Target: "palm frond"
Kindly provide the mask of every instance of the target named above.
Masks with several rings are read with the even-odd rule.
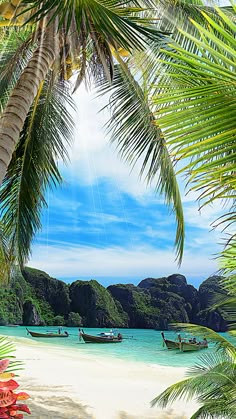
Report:
[[[232,296],[233,297],[227,296],[221,296],[223,295],[217,297],[213,306],[212,309],[223,309],[224,314],[223,316],[226,321],[231,322],[236,321],[236,297]],[[229,329],[232,328],[232,325],[229,325]],[[234,280],[236,279],[235,277]]]
[[[234,234],[233,237],[228,241],[227,242],[225,247],[220,256],[220,266],[223,273],[228,274],[228,279],[224,282],[224,286],[230,293],[230,291],[233,286],[233,291],[235,292],[236,291],[235,286],[235,281],[236,269],[235,265],[236,255],[236,237]]]
[[[149,39],[159,39],[163,36],[160,31],[156,30],[154,25],[142,15],[144,8],[139,6],[137,1],[134,2],[132,7],[131,3],[124,6],[124,3],[116,0],[86,0],[83,2],[79,2],[72,0],[65,2],[58,0],[48,0],[43,3],[39,0],[33,2],[29,0],[24,1],[30,4],[29,9],[35,8],[35,11],[29,20],[37,21],[42,19],[50,13],[51,15],[50,21],[59,17],[59,27],[64,26],[69,33],[73,20],[75,20],[78,33],[81,31],[81,23],[84,23],[85,34],[94,33],[99,33],[102,38],[107,40],[110,44],[114,46],[118,45],[128,50],[132,48],[140,49],[144,49]]]
[[[31,39],[32,31],[23,29],[17,31],[12,29],[5,30],[1,28],[0,33],[1,42],[0,67],[0,105],[1,111],[9,97],[10,92],[16,83],[16,82],[31,54],[33,46],[32,45],[32,37]]]
[[[179,398],[185,399],[188,401],[194,398],[201,406],[190,418],[228,418],[232,417],[232,412],[235,411],[235,404],[236,364],[236,348],[231,346],[230,350],[218,352],[214,354],[206,354],[199,358],[198,364],[191,368],[188,373],[190,377],[175,384],[169,387],[152,401],[152,406],[157,404],[164,408]]]
[[[202,406],[192,415],[190,419],[230,419],[234,417],[235,411],[234,405],[230,406],[224,406],[221,401],[213,400],[214,401],[207,402]]]
[[[0,336],[0,359],[6,359],[4,358],[10,359],[10,363],[7,369],[8,372],[14,371],[18,370],[22,368],[22,362],[20,361],[12,360],[15,358],[14,355],[12,355],[15,351],[15,345],[11,342],[5,337],[4,336]]]
[[[64,83],[53,84],[50,78],[43,85],[36,98],[33,106],[24,126],[19,143],[16,149],[11,162],[0,193],[2,217],[2,221],[7,235],[12,244],[12,248],[17,256],[18,263],[22,266],[28,258],[30,250],[30,244],[36,232],[41,226],[40,218],[41,210],[46,204],[44,196],[46,189],[57,185],[62,180],[57,166],[57,159],[67,160],[68,155],[67,146],[70,144],[72,136],[73,126],[69,108],[73,105],[73,101],[69,97],[67,88]]]
[[[156,189],[165,196],[167,204],[172,207],[176,217],[177,225],[176,240],[175,242],[178,261],[181,262],[183,254],[184,240],[184,221],[183,212],[180,194],[172,162],[170,157],[162,134],[160,130],[155,124],[155,119],[145,91],[132,74],[127,64],[117,56],[118,63],[115,67],[113,84],[109,85],[105,79],[99,90],[100,94],[111,94],[109,101],[109,108],[111,109],[112,115],[108,125],[108,130],[111,135],[111,141],[117,144],[117,147],[122,158],[126,160],[133,166],[142,161],[141,176],[145,175],[148,183],[155,182]]]
[[[181,161],[182,167],[178,173],[185,173],[190,190],[198,191],[201,207],[218,200],[232,206],[228,212],[217,223],[226,231],[232,230],[235,219],[236,177],[235,179],[236,152],[235,142],[236,106],[235,96],[236,91],[235,76],[236,65],[235,52],[235,33],[236,27],[233,14],[225,14],[221,9],[216,9],[218,16],[217,21],[202,11],[205,22],[204,26],[192,21],[193,26],[197,32],[196,37],[180,29],[180,32],[185,39],[195,46],[195,50],[190,50],[172,42],[168,49],[162,50],[162,54],[166,58],[160,60],[162,71],[157,84],[158,95],[154,98],[154,103],[158,108],[156,115],[156,123],[163,133],[170,153],[177,162]],[[234,245],[224,253],[224,261],[234,267],[233,258],[229,259],[229,253],[234,253]]]
[[[232,29],[228,24],[229,18],[224,14],[222,18],[222,25],[226,26],[224,30],[204,13],[209,26],[208,30],[193,21],[193,25],[199,30],[199,38],[195,38],[187,33],[183,33],[186,38],[191,40],[198,46],[198,53],[192,53],[174,44],[175,52],[165,51],[166,55],[171,57],[175,60],[166,62],[167,75],[163,76],[162,85],[168,76],[168,83],[155,101],[160,105],[158,123],[163,130],[166,139],[177,159],[191,158],[190,162],[181,170],[189,172],[190,179],[194,184],[193,189],[201,190],[201,198],[206,199],[206,203],[211,202],[218,198],[230,196],[235,188],[234,170],[236,157],[234,142],[235,111],[236,103],[234,99],[234,86],[236,62],[234,48],[236,44]],[[224,38],[224,42],[215,36],[214,31],[218,31]],[[236,29],[231,19],[232,26]]]
[[[8,242],[4,234],[4,230],[1,222],[0,225],[0,281],[1,285],[3,285],[7,284],[10,280],[11,264],[10,265]]]

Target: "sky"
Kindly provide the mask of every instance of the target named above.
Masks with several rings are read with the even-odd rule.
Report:
[[[148,187],[139,177],[139,166],[132,170],[127,162],[122,161],[115,148],[110,142],[104,126],[110,115],[106,112],[99,112],[105,104],[105,100],[87,92],[83,86],[73,95],[78,109],[74,115],[75,123],[74,141],[70,154],[70,164],[61,167],[64,182],[62,186],[47,194],[48,208],[42,212],[42,229],[35,238],[32,249],[32,255],[28,265],[46,272],[51,276],[69,282],[79,279],[89,280],[95,279],[105,286],[115,283],[132,283],[136,285],[143,279],[149,277],[157,278],[175,273],[180,273],[186,276],[188,282],[196,287],[205,279],[216,272],[218,267],[215,255],[220,249],[220,232],[213,230],[210,224],[221,214],[221,207],[208,207],[200,212],[196,200],[196,195],[192,193],[185,195],[184,184],[180,179],[186,226],[186,234],[184,258],[180,269],[175,259],[174,241],[175,237],[175,219],[166,206],[163,197],[156,194],[154,186]]]

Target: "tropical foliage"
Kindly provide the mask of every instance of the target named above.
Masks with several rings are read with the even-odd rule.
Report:
[[[222,255],[222,263],[228,263],[232,262],[234,267],[236,240],[235,235],[231,232],[236,219],[235,202],[236,179],[235,174],[236,159],[235,138],[236,111],[235,94],[235,71],[236,67],[235,50],[235,34],[236,26],[234,22],[235,12],[225,14],[221,9],[217,8],[218,18],[214,19],[204,12],[205,25],[203,26],[192,20],[193,27],[197,29],[198,35],[194,36],[181,30],[182,35],[195,46],[195,52],[190,51],[174,42],[170,44],[169,49],[164,51],[161,63],[162,72],[158,78],[159,92],[154,101],[158,109],[157,122],[163,133],[172,157],[176,162],[181,161],[182,166],[178,173],[185,173],[191,190],[198,192],[199,200],[202,207],[209,204],[213,204],[217,201],[228,203],[230,208],[215,224],[221,225],[224,230],[229,231],[229,235],[225,251]]]
[[[18,144],[13,155],[3,182],[0,194],[2,217],[3,234],[8,237],[8,241],[14,251],[17,262],[22,266],[27,259],[29,254],[30,244],[36,232],[41,226],[40,216],[42,208],[46,205],[45,196],[46,189],[54,187],[62,182],[57,162],[59,158],[68,162],[68,146],[71,142],[73,129],[73,123],[69,111],[72,107],[72,102],[68,94],[68,86],[60,82],[53,84],[49,77],[43,84],[28,115]]]
[[[236,111],[235,92],[235,71],[236,67],[235,52],[235,6],[226,13],[216,7],[217,16],[215,18],[204,12],[205,26],[192,20],[192,24],[197,31],[195,35],[181,30],[182,36],[186,39],[187,45],[192,44],[192,50],[182,46],[175,42],[171,42],[168,49],[163,50],[159,65],[162,70],[158,78],[158,95],[154,100],[158,110],[157,122],[163,133],[171,154],[176,162],[181,161],[182,166],[178,173],[185,173],[190,189],[197,192],[202,207],[217,202],[228,204],[229,208],[215,224],[221,225],[223,230],[228,232],[226,245],[220,256],[221,269],[227,276],[223,279],[224,297],[220,296],[215,306],[223,308],[230,322],[229,333],[235,336],[236,301],[235,297],[236,285],[236,239],[233,229],[235,222],[235,197],[236,181],[235,174],[236,160],[235,137]],[[196,399],[200,406],[190,419],[203,418],[231,418],[236,416],[235,393],[236,376],[235,372],[236,358],[236,349],[234,344],[210,330],[202,327],[186,324],[180,324],[176,326],[215,341],[218,349],[215,354],[206,354],[199,358],[199,363],[189,371],[190,377],[170,387],[152,401],[153,406],[157,403],[163,407],[179,398]]]
[[[0,56],[1,75],[0,79],[1,105],[3,112],[0,125],[0,136],[2,155],[0,172],[3,174],[8,166],[1,194],[4,234],[10,238],[11,249],[14,250],[17,261],[22,266],[28,258],[32,239],[40,226],[40,210],[46,205],[45,194],[47,187],[62,182],[57,166],[58,157],[66,161],[68,148],[72,135],[73,126],[69,113],[69,107],[73,106],[67,82],[72,76],[77,75],[72,87],[77,88],[84,79],[89,84],[104,79],[110,84],[114,78],[114,61],[119,63],[122,73],[127,72],[128,80],[131,73],[125,62],[127,56],[147,51],[147,56],[156,51],[164,38],[164,30],[154,28],[157,11],[145,12],[143,7],[150,6],[150,2],[130,3],[125,6],[117,0],[110,2],[103,0],[98,2],[88,1],[82,3],[74,2],[48,1],[44,2],[32,1],[5,3],[0,4],[0,34],[4,53]],[[171,161],[163,141],[157,141],[160,137],[160,130],[155,128],[148,114],[149,110],[145,98],[141,99],[142,93],[139,86],[140,92],[136,94],[141,106],[145,105],[145,114],[149,127],[143,131],[144,135],[148,134],[145,146],[155,157],[155,165],[151,164],[153,173],[150,178],[161,173],[157,185],[166,197],[167,203],[174,208],[178,224],[176,239],[178,259],[182,258],[184,238],[183,213],[177,183]],[[140,142],[140,135],[136,130],[132,137],[136,136],[136,142]],[[140,68],[135,61],[130,61],[130,65]],[[47,62],[46,68],[41,68],[42,62]],[[144,167],[152,159],[147,158]],[[122,81],[126,89],[125,77]],[[117,126],[121,123],[117,116]],[[117,141],[120,138],[117,131]],[[39,141],[43,137],[45,142]]]
[[[21,404],[16,403],[21,400],[26,400],[30,397],[27,393],[23,392],[16,393],[14,392],[19,386],[17,382],[13,378],[15,373],[9,372],[5,372],[8,368],[10,361],[7,359],[1,359],[0,362],[0,418],[5,419],[9,418],[9,419],[13,417],[17,419],[23,419],[23,414],[18,412],[25,412],[29,414],[31,413],[29,409],[26,404]]]
[[[18,412],[31,413],[27,405],[20,403],[19,405],[18,401],[22,401],[26,400],[30,397],[27,393],[23,392],[16,393],[15,391],[19,386],[17,382],[13,379],[15,375],[13,371],[19,370],[22,366],[22,362],[16,361],[14,355],[11,355],[14,353],[15,349],[14,345],[6,338],[2,336],[0,339],[0,418],[5,419],[13,417],[19,419],[23,418],[23,414]]]
[[[104,92],[109,94],[108,108],[111,112],[111,118],[107,125],[108,131],[122,158],[133,166],[137,164],[140,168],[140,175],[146,179],[148,184],[153,183],[159,193],[163,194],[167,203],[176,215],[177,228],[175,240],[177,260],[181,263],[183,255],[185,230],[184,225],[184,215],[176,175],[176,167],[177,159],[173,157],[172,152],[169,148],[162,127],[159,123],[159,115],[156,103],[152,99],[153,95],[157,94],[159,99],[160,89],[160,76],[165,70],[159,59],[164,55],[162,48],[170,49],[169,45],[171,38],[167,35],[157,44],[153,44],[144,51],[124,56],[115,51],[115,56],[117,63],[114,68],[114,76],[113,83],[109,84],[107,80],[100,80],[99,93],[104,96]],[[177,25],[191,32],[192,36],[198,31],[189,21],[189,16],[194,16],[196,21],[204,24],[205,20],[202,11],[208,11],[211,16],[216,14],[214,8],[207,7],[200,1],[178,1],[155,4],[155,10],[154,15],[157,22],[157,27],[171,33],[173,38],[190,51],[196,51],[196,47],[193,42],[185,37],[183,33],[177,31]],[[166,78],[162,86],[168,85],[171,91],[173,87]],[[173,6],[175,11],[173,15]]]
[[[145,175],[148,183],[154,181],[158,192],[164,194],[168,205],[173,206],[175,211],[177,224],[176,242],[177,257],[180,263],[183,257],[184,237],[184,220],[183,211],[180,194],[174,168],[159,127],[154,124],[155,118],[149,105],[148,98],[143,87],[140,84],[130,70],[130,64],[131,58],[125,62],[117,55],[118,64],[114,67],[114,77],[112,85],[106,82],[103,83],[99,90],[99,94],[110,93],[109,106],[112,111],[112,118],[108,125],[108,130],[111,134],[112,141],[116,144],[122,158],[129,162],[132,166],[141,161],[143,161],[141,169],[141,175]]]
[[[103,1],[87,1],[80,3],[76,1],[64,2],[58,0],[45,2],[35,1],[27,1],[29,8],[25,8],[21,13],[31,11],[30,19],[26,22],[34,23],[28,45],[37,45],[32,54],[32,58],[28,57],[27,64],[19,76],[6,105],[0,123],[0,129],[2,145],[2,158],[0,162],[1,177],[8,165],[28,113],[42,83],[51,69],[55,77],[64,80],[71,77],[73,68],[77,70],[77,80],[74,87],[77,88],[88,73],[96,79],[104,75],[111,81],[113,76],[113,59],[111,49],[124,48],[129,51],[133,48],[140,50],[144,49],[150,40],[156,41],[161,38],[160,31],[158,32],[151,23],[150,19],[145,19],[142,13],[143,9],[135,3],[135,7],[123,6],[119,1],[115,0],[111,2]],[[9,128],[9,119],[14,126],[14,130]],[[15,10],[12,15],[12,25],[16,16]],[[1,15],[5,18],[4,5]],[[6,138],[11,137],[12,144]],[[70,71],[68,77],[67,66]]]
[[[216,352],[210,353],[205,352],[199,357],[198,362],[195,366],[188,370],[189,377],[169,387],[152,401],[153,406],[157,404],[164,408],[169,404],[179,398],[184,398],[188,401],[193,399],[199,403],[199,409],[192,415],[190,419],[225,418],[229,419],[235,417],[236,408],[235,403],[236,367],[236,349],[235,345],[220,335],[211,330],[204,327],[200,327],[195,325],[181,324],[177,326],[185,330],[190,331],[196,335],[208,337],[206,338],[215,342],[218,348]]]
[[[173,20],[172,4],[156,5],[148,0],[137,2],[130,2],[125,6],[117,0],[79,3],[75,1],[65,2],[48,0],[44,2],[27,0],[23,2],[14,1],[0,4],[0,34],[4,52],[0,57],[1,74],[0,83],[2,115],[0,126],[1,151],[6,156],[0,160],[0,173],[5,173],[7,163],[8,167],[1,196],[5,233],[9,237],[18,262],[22,266],[28,258],[32,239],[40,226],[40,210],[46,205],[45,194],[47,187],[60,183],[61,179],[56,162],[59,157],[66,161],[68,145],[71,141],[73,127],[68,108],[73,106],[67,82],[74,74],[73,89],[77,88],[84,79],[88,85],[94,82],[104,82],[103,89],[113,94],[110,104],[114,109],[110,129],[121,153],[132,165],[141,160],[141,174],[145,176],[148,182],[154,181],[159,192],[163,193],[167,203],[176,215],[177,226],[176,239],[176,251],[178,262],[182,260],[184,244],[184,222],[183,211],[173,163],[160,128],[155,123],[156,117],[147,92],[148,86],[157,80],[157,57],[160,47],[168,41],[168,33],[172,30],[181,41],[185,38],[176,34],[176,23],[189,27],[186,17],[191,14],[199,21],[203,21],[199,9],[205,9],[201,1],[191,2],[180,1],[174,3],[176,14]],[[30,193],[25,192],[30,178],[31,184]],[[39,141],[42,136],[46,138],[46,142]],[[48,63],[42,68],[42,62]]]

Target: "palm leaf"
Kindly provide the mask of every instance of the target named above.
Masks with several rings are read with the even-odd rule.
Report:
[[[4,285],[9,282],[10,278],[11,266],[9,258],[9,253],[8,242],[4,234],[2,223],[0,223],[0,279],[1,285]]]
[[[0,221],[0,279],[1,285],[8,285],[11,281],[15,274],[17,269],[16,264],[16,258],[10,242],[9,238],[5,233],[5,228],[4,224]]]
[[[32,35],[31,31],[25,29],[17,30],[1,28],[0,30],[1,44],[2,53],[0,55],[0,102],[1,110],[3,109],[5,104],[9,97],[9,93],[14,86],[26,63],[31,55],[32,50],[31,35]]]
[[[39,0],[33,2],[30,0],[25,0],[24,4],[31,3],[29,9],[34,8],[36,9],[35,13],[31,16],[30,20],[41,20],[46,16],[51,15],[49,22],[59,16],[59,27],[64,25],[69,33],[73,20],[75,21],[78,33],[80,34],[82,21],[83,23],[83,30],[88,34],[92,32],[97,33],[115,47],[117,44],[128,50],[131,48],[144,49],[148,39],[160,39],[161,34],[141,13],[145,10],[138,5],[138,1],[133,2],[133,7],[131,2],[125,6],[122,2],[115,0],[86,0],[83,2],[77,2],[77,0],[72,0],[65,2],[58,0],[49,0],[42,2]]]
[[[183,398],[189,401],[194,398],[201,406],[191,417],[191,419],[202,418],[227,418],[234,417],[231,412],[235,412],[235,407],[234,403],[235,397],[236,371],[236,351],[234,346],[229,350],[224,350],[215,354],[206,354],[199,358],[198,364],[191,368],[188,373],[191,376],[169,387],[152,401],[152,406],[157,404],[163,407],[165,407],[179,398]]]
[[[22,365],[22,362],[13,360],[11,359],[16,358],[12,355],[15,351],[15,347],[14,344],[9,341],[6,337],[2,336],[0,336],[0,359],[10,359],[10,363],[7,369],[8,372],[15,371],[21,369]]]
[[[233,286],[234,293],[235,291],[234,282],[235,284],[235,273],[236,267],[235,269],[236,251],[236,236],[234,235],[227,243],[224,249],[221,254],[220,259],[220,266],[223,272],[229,275],[227,282],[223,282],[226,287],[231,286],[229,287]]]
[[[68,156],[67,151],[67,146],[71,141],[73,124],[68,108],[74,105],[68,94],[67,87],[62,83],[53,84],[49,78],[44,84],[40,90],[22,131],[20,141],[16,149],[11,162],[0,193],[2,216],[2,220],[5,230],[5,234],[9,237],[18,260],[21,267],[28,258],[30,250],[30,244],[36,232],[41,226],[40,218],[41,210],[46,204],[44,196],[46,190],[58,184],[62,181],[57,165],[57,159],[66,160]]]
[[[116,48],[121,47],[130,52],[134,49],[137,50],[145,50],[150,42],[160,43],[163,40],[165,31],[156,28],[155,21],[153,23],[153,11],[149,17],[144,7],[140,7],[137,1],[124,4],[116,0],[87,0],[83,2],[78,2],[74,0],[63,2],[56,0],[53,1],[49,0],[43,3],[39,1],[32,2],[27,0],[26,3],[30,3],[29,7],[35,10],[29,21],[41,21],[47,16],[49,25],[52,20],[57,22],[60,35],[60,44],[63,39],[69,51],[64,51],[63,61],[65,62],[68,55],[81,64],[79,69],[77,69],[78,75],[74,90],[79,86],[83,78],[89,74],[97,79],[105,76],[110,83],[113,78],[113,58],[111,52],[111,48]]]
[[[234,197],[234,192],[236,184],[234,170],[236,159],[235,138],[235,112],[236,106],[235,97],[235,71],[236,63],[234,49],[236,44],[233,31],[236,27],[231,19],[229,27],[227,16],[221,13],[222,19],[220,26],[205,14],[203,14],[208,24],[208,30],[193,21],[193,25],[199,30],[199,37],[194,37],[187,33],[180,31],[185,37],[195,43],[198,49],[198,53],[193,53],[173,44],[174,52],[166,50],[165,54],[174,60],[162,61],[166,68],[166,73],[163,77],[161,84],[167,83],[154,102],[160,106],[158,123],[165,135],[167,142],[177,159],[188,159],[188,163],[181,170],[189,173],[189,181],[193,184],[192,188],[201,192],[200,197],[206,204],[222,198]]]
[[[181,199],[175,174],[173,165],[170,157],[162,134],[160,130],[155,124],[155,118],[149,105],[148,98],[145,92],[145,87],[141,87],[136,79],[132,74],[127,64],[116,55],[119,65],[115,66],[113,85],[110,86],[105,79],[100,88],[100,94],[111,94],[109,101],[109,107],[112,111],[112,115],[108,125],[108,130],[111,134],[112,142],[117,143],[117,147],[122,158],[128,161],[132,166],[141,161],[142,163],[141,172],[141,176],[146,174],[146,179],[148,183],[155,181],[156,190],[164,195],[167,203],[175,211],[177,224],[176,240],[175,242],[178,261],[181,262],[183,254],[184,240],[184,220]]]

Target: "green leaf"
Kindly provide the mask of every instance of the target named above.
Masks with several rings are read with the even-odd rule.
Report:
[[[114,80],[111,86],[105,81],[100,88],[100,94],[111,94],[109,101],[109,107],[112,113],[111,119],[108,124],[108,130],[112,138],[112,142],[116,143],[119,152],[122,158],[126,160],[133,166],[139,162],[142,163],[141,171],[140,175],[146,177],[147,183],[155,183],[156,190],[164,195],[167,204],[175,212],[177,224],[176,238],[175,242],[177,258],[180,264],[183,256],[184,238],[184,220],[181,199],[173,163],[167,149],[165,141],[161,132],[155,123],[155,118],[152,110],[149,105],[148,98],[145,91],[145,86],[141,86],[134,76],[125,62],[117,55],[117,59],[120,64],[115,66]]]
[[[48,79],[43,85],[36,98],[33,106],[24,126],[19,143],[15,151],[2,186],[0,194],[2,217],[2,222],[4,226],[4,232],[10,240],[12,248],[21,267],[28,259],[30,251],[30,245],[35,234],[41,226],[40,217],[42,208],[47,205],[44,196],[47,188],[52,188],[62,181],[57,165],[58,158],[67,161],[68,155],[67,148],[71,141],[73,130],[73,122],[70,115],[70,109],[73,105],[73,101],[68,94],[68,90],[65,84],[61,82],[53,84],[52,79]]]

